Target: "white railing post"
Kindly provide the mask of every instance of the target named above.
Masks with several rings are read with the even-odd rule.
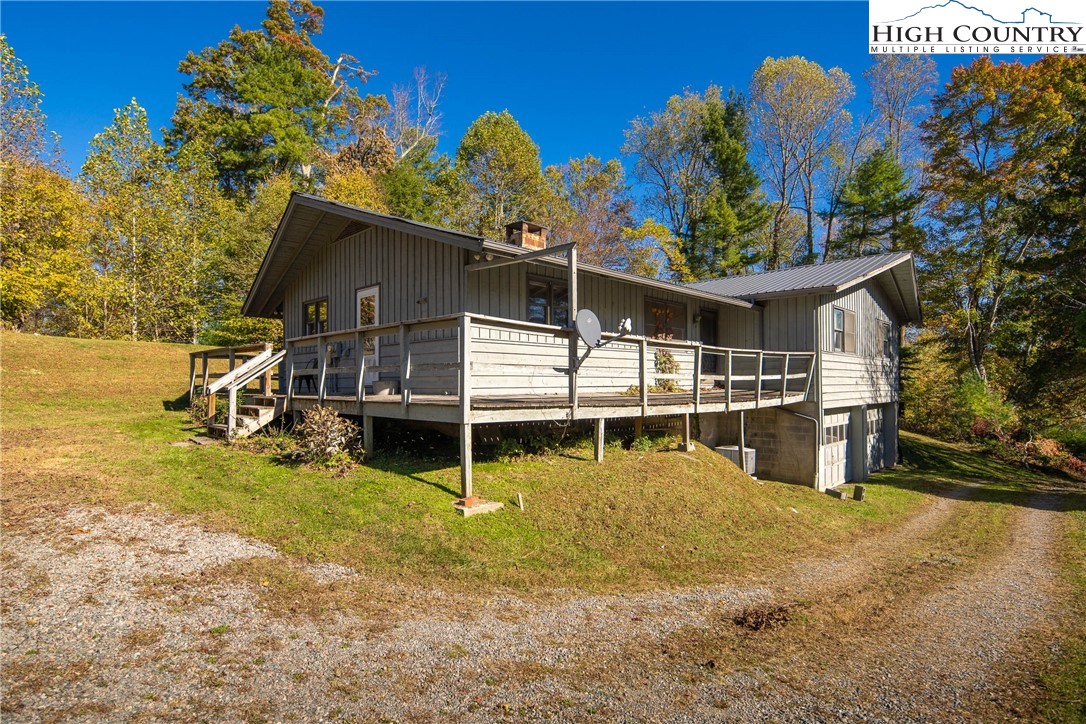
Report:
[[[726,398],[725,402],[726,412],[731,412],[732,396],[732,387],[733,365],[732,352],[730,349],[725,352],[726,365],[725,378]]]
[[[237,409],[237,387],[233,386],[227,386],[226,391],[228,396],[227,413],[227,423],[226,440],[233,440],[236,423]]]
[[[471,319],[468,314],[464,314],[459,321],[460,349],[460,363],[459,395],[461,420],[464,424],[470,422],[471,373]]]
[[[702,364],[702,358],[703,352],[702,347],[700,344],[694,348],[693,399],[696,414],[700,404],[700,384]]]
[[[816,368],[817,358],[816,353],[812,353],[806,357],[807,361],[807,377],[804,389],[804,394],[805,400],[810,394],[810,390]]]
[[[642,409],[642,417],[647,416],[648,410],[649,375],[648,374],[648,344],[646,338],[640,338],[640,398]]]
[[[196,360],[194,354],[190,354],[190,377],[189,400],[190,404],[192,403],[194,394],[196,374]]]
[[[762,388],[762,380],[764,357],[764,352],[760,351],[757,354],[757,363],[755,385],[755,406],[756,408],[760,407]]]
[[[319,369],[317,394],[318,404],[323,405],[326,392],[326,372],[328,364],[329,346],[326,341],[326,337],[322,336],[318,336],[317,346],[319,357]]]
[[[208,353],[204,352],[202,355],[202,391],[205,395],[208,386],[209,376],[209,360]]]
[[[578,310],[578,301],[577,246],[572,246],[567,253],[568,272],[567,301],[567,327],[569,335],[568,363],[569,403],[575,416],[578,403],[578,384],[576,367],[578,362],[578,342],[579,336],[575,330],[575,321]]]
[[[410,390],[410,378],[411,372],[410,368],[411,360],[410,353],[409,332],[402,322],[399,326],[400,348],[401,405],[405,407],[409,404]]]
[[[293,341],[287,341],[285,347],[287,359],[287,367],[288,371],[287,378],[286,401],[286,406],[289,411],[291,404],[293,400],[294,388],[295,358],[294,352],[295,344]]]
[[[790,356],[787,352],[784,356],[783,366],[781,376],[781,385],[782,383],[781,396],[782,404],[787,394],[788,374]]]
[[[361,403],[365,400],[364,380],[365,372],[365,332],[356,332],[355,336],[356,364],[356,385],[355,394],[356,402]]]

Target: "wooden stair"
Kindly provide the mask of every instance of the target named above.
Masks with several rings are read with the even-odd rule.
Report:
[[[245,396],[243,403],[238,406],[238,413],[236,417],[233,437],[236,439],[249,436],[270,424],[284,413],[286,400],[284,396],[258,394]],[[223,438],[227,437],[228,427],[226,423],[218,423],[207,426],[209,435]]]

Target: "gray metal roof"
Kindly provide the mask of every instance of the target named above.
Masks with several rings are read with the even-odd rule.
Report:
[[[908,252],[894,252],[759,273],[731,276],[691,283],[694,288],[712,293],[756,301],[800,294],[838,293],[886,272],[892,272],[886,283],[893,283],[895,294],[910,321],[920,321],[920,306],[912,254]]]

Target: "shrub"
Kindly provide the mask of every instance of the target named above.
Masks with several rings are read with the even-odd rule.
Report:
[[[974,373],[970,372],[962,376],[954,391],[955,408],[960,418],[961,426],[967,428],[974,437],[982,438],[992,435],[1000,435],[1016,426],[1018,422],[1017,414],[1013,407],[1003,399],[1002,395]]]
[[[186,411],[189,421],[196,425],[203,425],[207,423],[208,407],[208,398],[201,394],[192,398]]]
[[[304,412],[302,421],[295,430],[298,441],[295,456],[308,463],[331,467],[341,467],[354,459],[361,460],[364,453],[360,443],[360,429],[354,422],[340,416],[336,409],[325,407],[315,407]]]

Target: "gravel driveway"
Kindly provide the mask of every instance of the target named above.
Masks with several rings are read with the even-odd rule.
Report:
[[[4,536],[0,552],[4,570],[3,633],[5,720],[146,718],[231,720],[434,719],[640,719],[701,721],[707,719],[796,719],[957,720],[998,683],[994,673],[1012,663],[1054,608],[1051,552],[1059,518],[1052,499],[1041,496],[1015,511],[1011,543],[996,557],[900,613],[901,624],[884,637],[857,642],[831,671],[809,670],[796,680],[759,670],[712,674],[687,663],[669,663],[665,644],[675,632],[714,625],[745,608],[853,586],[892,561],[905,542],[938,530],[969,492],[963,488],[958,495],[936,498],[904,526],[831,559],[804,562],[779,580],[744,586],[720,586],[622,596],[564,596],[541,602],[508,596],[469,599],[436,591],[390,590],[338,566],[309,567],[306,572],[319,582],[342,581],[374,592],[373,610],[318,619],[273,614],[261,601],[259,586],[225,582],[214,573],[234,561],[280,558],[274,547],[233,535],[209,532],[181,519],[146,510],[121,513],[78,507],[31,530]],[[631,648],[664,647],[657,664],[643,666],[626,657]]]

